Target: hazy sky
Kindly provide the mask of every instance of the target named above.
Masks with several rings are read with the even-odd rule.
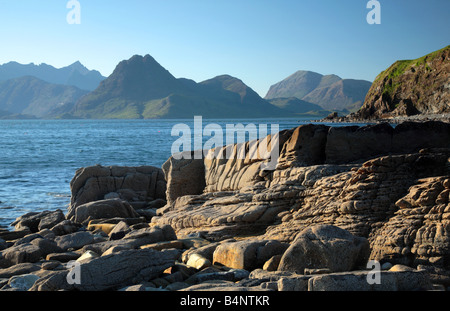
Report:
[[[69,0],[0,0],[0,31],[1,41],[0,64],[12,61],[23,63],[45,63],[61,68],[78,60],[90,69],[96,69],[106,76],[110,75],[119,62],[136,54],[142,55],[150,54],[176,77],[190,78],[198,82],[223,74],[229,74],[239,78],[264,97],[270,86],[299,70],[310,70],[325,74],[336,74],[344,78],[372,80],[396,60],[416,58],[450,44],[450,0],[379,0],[381,7],[381,25],[369,25],[365,19],[370,10],[366,8],[368,0],[130,0],[78,0],[81,6],[81,25],[68,25],[66,18],[71,9],[65,8]]]

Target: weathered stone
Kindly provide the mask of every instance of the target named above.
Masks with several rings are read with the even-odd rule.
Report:
[[[308,291],[308,287],[309,279],[312,277],[308,276],[300,275],[295,275],[293,276],[285,277],[281,277],[277,282],[277,287],[278,291]]]
[[[7,242],[5,240],[1,239],[0,240],[0,251],[6,249],[8,246]]]
[[[179,240],[176,240],[172,241],[167,241],[154,243],[140,246],[141,249],[150,248],[155,250],[172,249],[182,249],[183,247],[183,242]]]
[[[61,262],[67,262],[78,259],[80,256],[80,254],[75,252],[64,252],[62,253],[51,253],[46,256],[46,260],[50,260],[48,261],[55,260]]]
[[[61,210],[57,210],[55,211],[50,213],[42,217],[38,225],[38,230],[40,231],[44,229],[49,229],[55,226],[59,223],[65,220],[65,216]]]
[[[0,238],[1,238],[6,241],[11,241],[19,239],[24,237],[32,233],[28,228],[26,228],[24,229],[12,231],[4,231],[0,232]]]
[[[193,152],[184,152],[175,156],[181,159],[176,159],[172,156],[163,164],[162,168],[167,184],[166,196],[167,204],[171,204],[178,198],[186,195],[201,194],[205,187],[205,170],[203,162],[203,159],[194,159]]]
[[[173,265],[178,255],[178,251],[166,250],[161,252],[147,249],[141,250],[127,250],[94,259],[87,262],[82,262],[80,266],[81,280],[81,284],[73,284],[76,289],[84,291],[98,291],[118,288],[127,285],[135,284],[142,281],[154,278],[161,274],[165,269]]]
[[[106,256],[112,254],[120,252],[120,251],[132,249],[133,247],[126,245],[114,245],[116,246],[112,246],[102,253],[102,256]],[[87,253],[89,251],[88,249]]]
[[[232,268],[250,270],[263,266],[265,262],[273,256],[283,253],[288,246],[278,241],[256,240],[244,240],[246,241],[233,242],[220,244],[216,249],[213,255],[213,264],[220,264]]]
[[[118,199],[112,199],[108,200],[103,200],[87,203],[73,208],[71,212],[66,217],[77,223],[86,224],[91,220],[95,219],[108,218],[118,217],[129,218],[135,218],[139,217],[131,205],[125,201]]]
[[[450,255],[450,232],[447,228],[449,222],[450,208],[448,194],[449,188],[448,183],[449,177],[432,177],[418,180],[415,185],[411,186],[404,197],[400,198],[396,203],[398,210],[393,217],[389,219],[378,232],[373,242],[371,258],[375,260],[407,265],[430,264],[446,268],[450,267],[445,259]]]
[[[23,275],[14,276],[9,280],[8,285],[12,288],[17,289],[21,291],[28,291],[35,283],[40,277],[36,275],[32,274],[27,274]]]
[[[48,240],[40,238],[36,238],[30,242],[10,247],[0,252],[0,268],[6,268],[18,264],[27,262],[32,263],[38,262],[42,258],[43,258],[48,254],[62,251],[55,242]]]
[[[272,149],[278,148],[278,155],[286,141],[293,132],[289,130],[284,130],[273,135],[269,135],[258,140],[252,140],[248,142],[225,146],[209,150],[204,160],[206,185],[205,192],[235,191],[264,180],[270,171],[274,170],[277,164],[277,159],[271,159],[268,155]],[[275,163],[268,163],[270,161]]]
[[[81,225],[73,222],[70,220],[65,220],[57,224],[50,229],[55,235],[59,236],[74,233],[78,231],[81,227]]]
[[[266,262],[263,267],[263,270],[270,271],[277,271],[278,269],[278,267],[282,257],[282,254],[280,254],[272,257],[267,261]]]
[[[264,239],[276,239],[291,242],[300,231],[317,224],[331,224],[342,228],[357,236],[367,237],[372,245],[375,236],[389,239],[393,233],[378,234],[378,230],[389,220],[393,220],[392,216],[398,209],[396,202],[408,193],[408,188],[415,184],[417,180],[426,176],[441,176],[447,172],[450,173],[450,168],[446,163],[450,155],[449,151],[440,150],[430,151],[414,154],[387,156],[374,159],[347,171],[334,173],[319,169],[323,167],[300,169],[290,169],[291,175],[280,175],[276,181],[277,183],[289,181],[294,182],[295,176],[299,176],[299,182],[303,180],[305,172],[321,171],[325,176],[313,179],[313,183],[308,185],[304,180],[302,184],[307,186],[307,190],[301,192],[297,199],[298,203],[282,216],[280,223],[267,228]],[[404,221],[410,222],[403,216],[397,221]],[[405,228],[411,225],[405,224]]]
[[[337,127],[330,127],[326,143],[326,163],[333,164],[350,163],[356,161],[365,161],[376,156],[385,155],[389,153],[392,147],[392,142],[393,128],[387,123],[381,123],[383,124],[369,125],[361,127],[357,126]]]
[[[69,208],[69,214],[75,208],[81,205],[92,202],[106,199],[105,196],[109,198],[118,198],[126,201],[132,204],[136,202],[151,202],[157,199],[165,199],[166,184],[162,170],[159,168],[149,166],[135,167],[125,167],[111,166],[107,167],[99,166],[80,168],[76,173],[70,184],[72,193],[71,200],[71,204]],[[115,192],[115,196],[110,194]]]
[[[297,127],[284,145],[279,158],[278,169],[283,168],[287,168],[293,166],[308,166],[321,164],[325,164],[325,150],[329,128],[329,126],[308,124]]]
[[[104,224],[106,223],[98,224],[93,224],[89,223],[87,227],[87,230],[94,232],[99,231],[99,230],[107,235],[109,235],[112,230],[116,227],[116,224]]]
[[[42,229],[49,228],[64,220],[65,219],[64,215],[60,209],[56,211],[32,212],[23,215],[17,218],[11,225],[16,227],[14,228],[19,231],[22,230],[29,230],[32,232],[37,232]]]
[[[79,258],[78,257],[76,261],[82,263],[80,262],[85,262],[99,257],[100,256],[96,253],[92,251],[85,251]]]
[[[67,280],[68,275],[68,271],[65,270],[61,271],[53,271],[45,276],[44,276],[37,280],[34,284],[28,291],[50,291],[69,290],[73,290],[73,285],[69,284]]]
[[[367,271],[357,271],[355,272],[346,272],[321,275],[310,278],[308,286],[308,291],[403,291],[428,290],[432,288],[431,283],[425,274],[419,271],[413,271],[395,272],[383,271],[379,272],[379,282],[374,282]]]
[[[211,261],[204,257],[196,253],[195,253],[191,255],[190,255],[186,265],[194,268],[200,270],[212,266]]]
[[[426,122],[404,122],[397,125],[394,130],[392,145],[392,153],[414,153],[426,148],[450,148],[450,124],[437,121],[430,121]]]
[[[263,289],[259,287],[252,287],[240,286],[232,281],[220,280],[215,280],[193,285],[182,289],[179,291],[211,291],[218,292],[222,291],[227,292],[238,292],[259,291],[268,291],[267,289]]]
[[[102,254],[110,248],[114,246],[118,246],[128,248],[138,248],[141,246],[145,245],[164,241],[168,241],[177,240],[176,234],[173,229],[169,226],[158,226],[148,227],[145,228],[131,231],[120,240],[108,241],[100,242],[93,244],[87,245],[83,247],[83,251],[91,250],[99,254]]]
[[[14,265],[8,268],[4,269],[0,269],[0,278],[6,278],[8,279],[16,275],[30,274],[31,273],[40,270],[40,266],[39,264],[31,263],[19,263],[21,264]]]
[[[59,247],[65,251],[69,250],[70,249],[79,249],[86,245],[91,244],[94,242],[94,236],[89,232],[85,231],[82,231],[78,232],[62,236],[55,237],[55,241]]]
[[[334,272],[350,271],[367,262],[370,250],[368,241],[364,238],[357,237],[342,229],[335,226],[325,225],[319,225],[306,229],[299,233],[297,237],[291,245],[286,251],[281,259],[278,270],[283,271],[290,271],[302,274],[306,268],[312,269],[325,268],[329,269]]]

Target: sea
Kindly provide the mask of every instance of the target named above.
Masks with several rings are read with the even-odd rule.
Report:
[[[95,165],[141,166],[146,165],[160,167],[171,155],[173,144],[185,134],[172,129],[187,128],[193,129],[191,135],[195,135],[194,126],[194,119],[186,120],[0,120],[0,227],[11,229],[10,225],[18,217],[29,212],[53,211],[59,209],[66,213],[71,198],[70,183],[78,168]],[[202,128],[212,124],[226,131],[227,125],[247,125],[252,124],[256,126],[266,125],[269,133],[272,125],[278,125],[279,130],[295,128],[300,125],[310,123],[310,119],[289,118],[287,119],[251,119],[241,120],[219,119],[202,119]],[[210,137],[203,136],[203,142]],[[328,125],[341,126],[334,123]]]

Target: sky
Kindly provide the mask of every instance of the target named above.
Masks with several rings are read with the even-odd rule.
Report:
[[[368,0],[146,0],[78,0],[80,7],[80,24],[68,24],[67,17],[73,10],[67,7],[69,0],[0,0],[0,64],[14,61],[24,64],[33,63],[37,64],[44,63],[60,68],[79,61],[88,68],[98,70],[105,76],[109,76],[119,62],[135,55],[151,55],[177,78],[188,78],[200,82],[225,73],[238,78],[264,97],[271,86],[299,70],[309,70],[324,74],[336,74],[342,78],[361,79],[373,81],[378,74],[398,59],[415,59],[450,44],[450,0],[380,0],[381,23],[369,25],[366,18],[374,7],[367,8]]]

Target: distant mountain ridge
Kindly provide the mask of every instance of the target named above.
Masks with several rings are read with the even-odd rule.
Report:
[[[25,76],[0,82],[0,110],[4,111],[1,115],[2,117],[15,116],[28,116],[25,118],[35,117],[40,118],[53,116],[55,112],[70,111],[78,99],[89,92],[73,86],[54,84],[46,82],[35,77]]]
[[[371,82],[363,80],[343,79],[336,75],[322,75],[316,72],[300,70],[283,80],[271,86],[265,98],[266,99],[285,98],[294,97],[307,102],[318,105],[325,110],[356,111],[363,105],[365,97],[371,86]]]
[[[278,116],[290,116],[290,113],[272,105],[261,97],[254,91],[240,80],[228,75],[222,75],[199,83],[185,78],[176,78],[164,68],[150,55],[141,56],[136,55],[127,60],[120,62],[114,71],[106,80],[102,81],[97,89],[81,98],[77,103],[72,113],[74,117],[85,118],[190,118],[196,115],[213,118],[236,118]]]
[[[57,69],[47,64],[35,65],[22,65],[15,62],[0,65],[0,118],[75,118],[98,119],[124,119],[191,118],[196,115],[201,115],[207,118],[265,118],[269,117],[326,116],[332,111],[352,111],[358,109],[370,82],[359,80],[342,79],[335,75],[323,75],[309,71],[299,71],[271,87],[265,99],[260,96],[240,79],[224,74],[198,83],[186,78],[176,78],[150,55],[134,55],[130,59],[121,61],[109,77],[103,77],[96,70],[89,70],[79,62],[63,68]]]
[[[88,69],[78,61],[70,65],[59,69],[58,69],[50,65],[44,64],[37,65],[33,64],[22,64],[15,62],[11,62],[1,65],[0,66],[0,81],[4,81],[18,78],[26,76],[32,76],[49,83],[63,85],[68,85],[77,87],[83,90],[91,91],[97,88],[101,81],[105,79],[98,71]]]

